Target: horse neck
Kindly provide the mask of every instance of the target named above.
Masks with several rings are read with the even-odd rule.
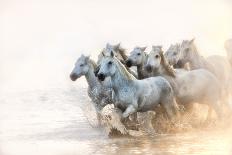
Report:
[[[97,83],[98,82],[96,77],[94,73],[94,64],[92,64],[92,61],[89,65],[89,69],[86,75],[85,76],[85,77],[90,88],[90,89],[94,89],[92,88],[96,87]]]
[[[169,75],[166,69],[163,64],[160,64],[160,66],[157,70],[153,71],[153,76],[158,76],[165,75]]]
[[[128,58],[126,54],[125,55],[125,50],[123,48],[119,48],[118,51],[125,62]]]
[[[194,44],[192,48],[192,53],[191,53],[192,55],[189,59],[188,61],[191,68],[191,69],[195,69],[204,68],[206,63],[206,61],[199,53],[196,47],[195,46]]]
[[[118,69],[115,73],[111,78],[112,86],[116,94],[118,93],[120,89],[122,89],[126,87],[135,79],[126,69],[122,64],[119,63],[121,62],[117,62],[117,69]]]
[[[173,77],[175,77],[175,74],[173,69],[168,63],[164,56],[165,55],[161,55],[161,60],[160,65],[157,71],[154,72],[153,70],[153,74],[157,76],[157,75],[166,76],[166,77],[169,76],[172,78]]]
[[[143,75],[144,70],[144,67],[147,59],[147,55],[145,53],[142,57],[142,63],[139,65],[137,65],[137,70],[139,79],[143,78],[144,74]]]

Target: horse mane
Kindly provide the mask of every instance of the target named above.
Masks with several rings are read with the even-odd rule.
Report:
[[[175,72],[175,70],[173,68],[173,66],[172,68],[170,64],[169,66],[169,64],[165,57],[164,56],[163,52],[161,50],[160,54],[161,60],[161,64],[170,76],[175,77],[176,77]]]
[[[193,52],[190,54],[194,54],[196,56],[200,57],[200,53],[195,44],[196,43],[192,43],[191,46]]]
[[[126,54],[126,50],[124,48],[120,47],[116,50],[119,50],[114,52],[118,52],[122,57],[125,62],[128,58],[128,56]],[[104,57],[103,53],[105,49],[101,50],[100,55],[99,53],[98,58]]]
[[[212,66],[213,65],[209,63],[205,58],[205,57],[202,56],[198,50],[195,44],[193,42],[191,45],[192,52],[190,54],[190,58],[194,58],[194,57],[198,59],[198,65],[201,65],[199,66],[204,67],[208,69],[209,70],[213,71]]]
[[[136,78],[130,73],[128,71],[122,63],[115,57],[112,59],[114,59],[119,70],[120,71],[121,71],[123,75],[124,75],[130,80],[135,80]]]
[[[91,59],[89,59],[89,63],[93,66],[93,69],[96,69],[97,67],[97,65],[95,61]]]
[[[120,47],[119,48],[118,50],[123,59],[126,60],[128,59],[128,56],[126,54],[126,50],[124,48]]]

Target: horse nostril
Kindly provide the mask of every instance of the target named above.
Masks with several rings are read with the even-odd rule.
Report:
[[[127,60],[126,62],[126,66],[129,67],[133,66],[132,65],[132,64],[131,60]]]
[[[71,75],[70,73],[70,78],[73,82],[74,81],[78,78],[77,74],[73,73]]]
[[[148,65],[145,67],[148,72],[151,72],[152,70],[152,69],[151,65]]]
[[[100,66],[97,66],[95,70],[94,71],[95,76],[97,77],[98,75],[99,69],[100,71]]]
[[[94,73],[97,78],[98,75],[98,70],[95,70]]]
[[[99,80],[102,81],[104,81],[105,77],[106,76],[102,73],[101,73],[97,75]]]

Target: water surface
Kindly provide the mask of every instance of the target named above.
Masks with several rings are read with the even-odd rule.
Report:
[[[8,93],[2,94],[0,101],[0,121],[1,125],[0,129],[0,155],[7,155],[63,155],[86,154],[161,154],[222,154],[227,155],[232,154],[232,133],[230,128],[220,128],[188,131],[184,133],[170,134],[161,134],[150,136],[109,138],[103,128],[96,128],[92,127],[96,121],[91,105],[86,93],[86,88],[79,89],[73,88],[52,88],[45,90],[35,90],[12,93]]]

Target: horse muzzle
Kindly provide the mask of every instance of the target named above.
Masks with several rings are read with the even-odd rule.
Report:
[[[126,65],[127,67],[131,67],[132,65],[132,61],[130,60],[126,60]]]
[[[70,73],[70,78],[72,81],[76,81],[77,77],[78,79],[79,77],[77,74],[73,73],[71,75]]]
[[[147,72],[151,73],[152,71],[152,66],[150,65],[146,65],[145,68]]]
[[[97,76],[100,81],[104,81],[105,79],[105,75],[102,73],[98,74],[97,75]]]

